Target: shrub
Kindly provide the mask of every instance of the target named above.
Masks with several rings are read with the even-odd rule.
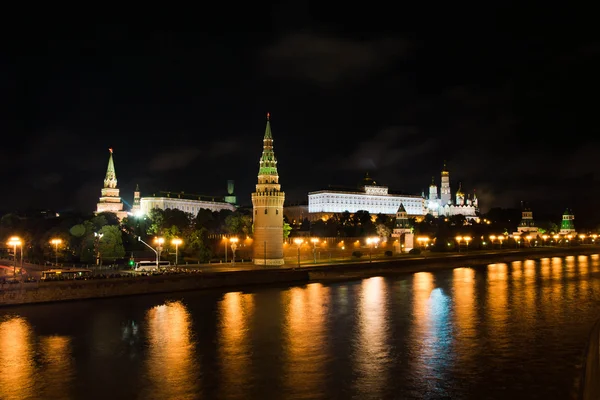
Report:
[[[417,248],[414,248],[409,251],[409,254],[417,255],[421,254],[421,250]]]
[[[389,250],[388,250],[384,252],[385,256],[391,257],[393,254],[393,252]]]
[[[362,257],[362,255],[363,255],[361,251],[354,251],[352,254],[352,256],[358,258]]]

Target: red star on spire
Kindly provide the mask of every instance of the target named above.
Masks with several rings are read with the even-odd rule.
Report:
[[[109,148],[110,153],[112,154],[113,153],[113,149],[111,148]]]
[[[271,113],[267,112],[267,117],[268,121],[270,118],[270,114]]]

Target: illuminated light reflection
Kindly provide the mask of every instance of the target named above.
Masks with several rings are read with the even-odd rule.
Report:
[[[325,381],[327,354],[325,346],[327,333],[325,328],[326,314],[326,306],[329,290],[318,283],[308,285],[304,288],[296,287],[289,290],[284,298],[286,305],[286,326],[284,334],[288,343],[287,350],[287,359],[285,365],[285,383],[289,392],[294,394],[295,398],[317,399],[325,397],[322,388],[326,386]]]
[[[15,317],[0,323],[0,399],[22,399],[35,398],[37,395],[34,390],[35,375],[34,356],[35,350],[32,344],[33,335],[31,327],[28,321],[21,317]]]
[[[383,277],[374,277],[361,281],[360,296],[358,308],[358,334],[355,346],[354,360],[357,377],[355,383],[359,399],[371,396],[378,398],[386,384],[387,368],[391,360],[388,342],[389,324],[387,313],[387,288]]]
[[[220,354],[219,359],[221,363],[223,383],[221,387],[224,392],[221,398],[236,399],[246,398],[247,394],[245,388],[250,380],[251,353],[248,333],[250,321],[254,311],[254,299],[252,294],[243,294],[239,292],[226,293],[219,305],[220,323],[219,348]]]
[[[455,323],[457,330],[455,334],[458,357],[466,362],[475,355],[478,345],[476,340],[477,336],[475,306],[476,302],[475,295],[475,271],[470,268],[457,268],[453,270],[453,295],[454,303]]]
[[[488,288],[487,293],[488,297],[487,301],[488,305],[488,318],[490,325],[490,329],[495,333],[490,337],[500,340],[506,335],[506,323],[508,316],[508,300],[507,291],[508,287],[507,264],[501,263],[487,265],[487,280]],[[528,268],[528,259],[525,263],[526,272]]]
[[[169,302],[149,309],[146,316],[147,334],[149,345],[146,372],[147,381],[145,387],[147,394],[144,398],[171,399],[193,399],[198,397],[199,366],[194,356],[194,346],[192,338],[190,314],[181,302]]]
[[[69,391],[75,375],[75,370],[72,357],[71,340],[69,337],[61,336],[50,336],[48,337],[42,337],[40,341],[42,361],[45,366],[40,372],[43,377],[42,381],[45,383],[43,398],[70,398]]]
[[[420,378],[425,377],[430,380],[434,386],[443,381],[450,350],[451,338],[451,325],[448,321],[449,300],[440,288],[434,288],[434,279],[431,273],[422,272],[414,274],[413,282],[413,316],[414,316],[411,348],[414,348],[417,359],[415,365],[412,369],[413,373]]]

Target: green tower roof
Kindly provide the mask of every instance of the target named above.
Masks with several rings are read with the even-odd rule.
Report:
[[[398,212],[406,212],[406,210],[402,203],[401,203],[397,211]]]
[[[261,156],[260,163],[259,175],[278,175],[277,168],[277,162],[274,154],[273,145],[273,141],[270,124],[270,113],[267,113],[267,119],[265,133],[263,141],[263,152]]]
[[[113,158],[113,149],[109,148],[110,155],[109,158],[108,165],[104,182],[105,189],[106,188],[110,187],[115,189],[117,180],[116,175]]]

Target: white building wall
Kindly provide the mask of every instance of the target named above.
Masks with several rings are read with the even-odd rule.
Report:
[[[425,215],[425,201],[421,196],[381,195],[373,195],[362,192],[344,192],[321,191],[308,193],[308,213],[341,213],[346,211],[353,213],[361,210],[365,210],[372,214],[395,214],[402,203],[409,215]]]
[[[163,210],[168,209],[177,209],[189,213],[196,216],[201,209],[207,209],[213,211],[219,211],[225,209],[235,211],[236,207],[231,204],[223,202],[215,202],[194,200],[174,198],[158,197],[141,197],[140,202],[141,210],[143,214],[147,214],[152,208],[158,208]]]

